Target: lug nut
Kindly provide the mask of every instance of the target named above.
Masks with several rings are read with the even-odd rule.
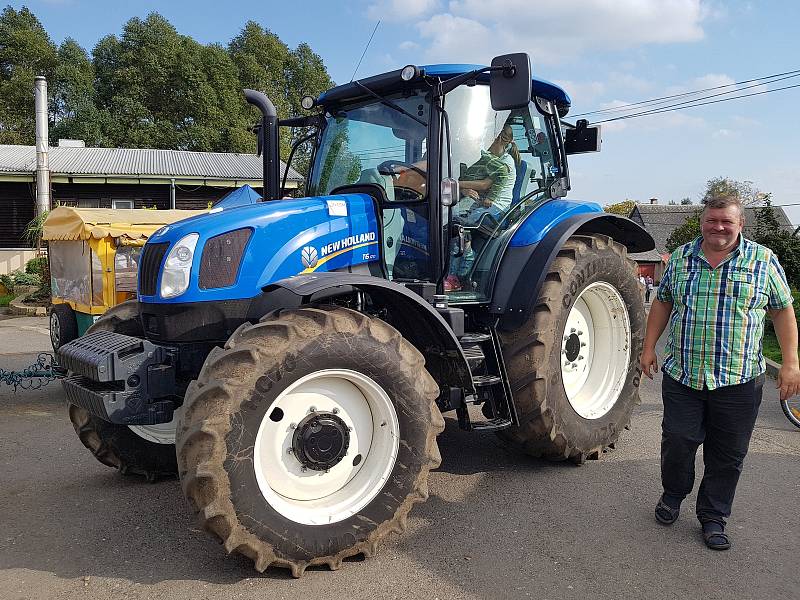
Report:
[[[585,347],[587,344],[585,342],[581,342],[580,346],[583,347]]]
[[[296,429],[297,427],[297,423],[291,423],[289,427],[291,428],[289,429]]]
[[[311,413],[315,413],[317,410],[315,406],[311,406],[308,412]]]
[[[334,407],[332,410],[333,415],[334,414],[338,414],[339,412],[339,408]]]
[[[293,449],[294,448],[291,447],[287,448],[287,454],[293,454]]]
[[[575,333],[576,331],[576,329],[575,328],[571,328],[570,331],[571,333]]]

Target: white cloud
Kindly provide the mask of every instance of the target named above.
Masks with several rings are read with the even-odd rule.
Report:
[[[402,51],[408,51],[415,50],[419,49],[419,44],[410,40],[406,40],[399,44],[398,48]]]
[[[544,5],[527,0],[454,0],[449,3],[447,12],[436,14],[416,24],[420,35],[428,43],[427,58],[433,61],[468,62],[487,62],[492,56],[503,53],[524,50],[530,53],[534,63],[554,64],[590,51],[619,50],[650,44],[680,43],[693,42],[704,38],[702,23],[706,12],[702,0],[564,0]]]
[[[725,128],[721,128],[712,133],[712,138],[717,139],[732,139],[740,137],[740,135],[737,131]]]
[[[381,0],[369,6],[367,10],[368,17],[373,20],[392,21],[408,21],[420,18],[440,8],[440,0]]]
[[[593,106],[595,101],[603,95],[606,91],[607,87],[605,83],[598,81],[581,82],[572,80],[565,80],[557,79],[552,82],[563,88],[569,94],[573,101],[580,102],[580,106]]]

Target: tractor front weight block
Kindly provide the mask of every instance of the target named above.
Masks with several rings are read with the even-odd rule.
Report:
[[[59,348],[59,362],[70,373],[62,382],[68,401],[83,408],[93,415],[112,423],[126,425],[152,425],[171,422],[176,405],[175,398],[177,394],[173,351],[142,339],[107,331],[98,331],[79,338]]]

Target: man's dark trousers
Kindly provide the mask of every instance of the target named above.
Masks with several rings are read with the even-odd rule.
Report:
[[[724,526],[726,518],[730,516],[735,491],[761,402],[764,379],[763,375],[742,384],[713,389],[696,390],[678,382],[664,373],[662,384],[662,397],[664,405],[664,416],[662,424],[661,467],[663,489],[667,498],[681,501],[692,491],[695,475],[695,457],[698,446],[703,443],[704,472],[697,500],[696,513],[701,523],[716,521]]]

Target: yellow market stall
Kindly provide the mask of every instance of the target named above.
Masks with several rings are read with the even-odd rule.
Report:
[[[54,350],[84,333],[97,317],[113,306],[136,297],[138,263],[142,248],[148,237],[161,227],[206,212],[185,210],[114,209],[83,209],[61,206],[50,212],[44,224],[43,239],[48,241],[48,253],[51,273],[52,307],[50,317],[50,333]]]

